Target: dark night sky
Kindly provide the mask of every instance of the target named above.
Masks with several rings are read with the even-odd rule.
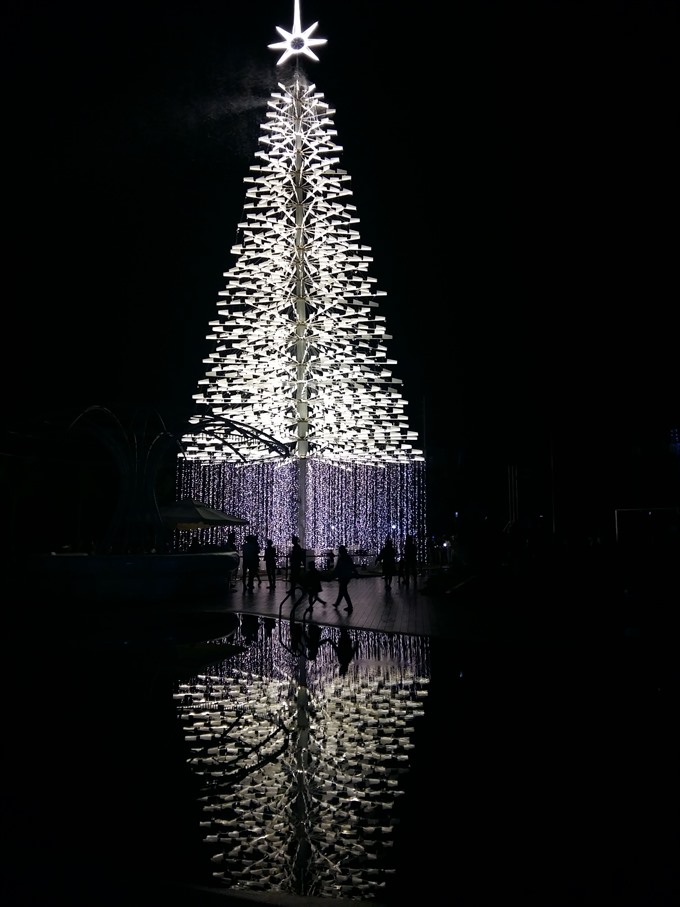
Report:
[[[329,41],[305,70],[332,105],[365,245],[371,245],[378,288],[388,292],[382,305],[415,428],[422,432],[439,476],[474,458],[494,471],[546,449],[546,437],[561,438],[570,450],[606,451],[613,439],[660,433],[678,423],[677,390],[678,45],[678,5],[673,2],[477,2],[421,6],[361,0],[303,0],[303,26],[319,20],[317,35]],[[267,98],[278,80],[275,25],[292,26],[293,2],[119,2],[90,5],[25,1],[5,4],[5,286],[3,362],[6,414],[48,412],[54,407],[151,405],[173,426],[183,428],[207,347],[205,339],[234,241]]]

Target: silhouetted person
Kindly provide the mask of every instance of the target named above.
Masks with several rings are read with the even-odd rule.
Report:
[[[277,551],[271,539],[267,539],[264,551],[264,558],[268,582],[268,590],[275,590],[277,562]]]
[[[273,632],[276,627],[276,622],[274,618],[268,617],[262,617],[262,624],[266,638],[269,639],[272,637]]]
[[[339,552],[337,562],[333,572],[334,577],[338,579],[339,586],[337,599],[333,606],[337,608],[343,599],[348,603],[344,610],[350,613],[353,609],[351,598],[348,591],[348,586],[351,579],[358,576],[357,570],[352,558],[349,554],[345,545],[338,545]]]
[[[306,655],[306,640],[303,636],[303,626],[300,622],[296,622],[291,613],[291,617],[289,625],[290,633],[290,648],[292,653]]]
[[[290,572],[289,579],[289,588],[287,593],[281,603],[281,607],[290,598],[292,602],[291,619],[297,606],[302,600],[306,593],[304,582],[305,553],[300,544],[298,535],[292,535],[292,546],[288,553],[287,557]],[[302,592],[296,600],[296,588]]]
[[[417,548],[415,540],[412,535],[407,534],[405,539],[404,548],[404,586],[409,589],[410,578],[413,577],[414,587],[417,587],[418,559]]]
[[[251,644],[257,641],[259,630],[259,617],[256,615],[242,615],[241,622],[241,627],[242,637],[245,642]]]
[[[384,544],[378,555],[377,560],[382,566],[382,572],[386,590],[391,589],[393,577],[397,571],[397,559],[396,552],[391,537],[387,536]]]
[[[321,626],[314,624],[307,624],[306,629],[306,633],[307,649],[306,654],[308,659],[312,660],[316,660],[321,642]]]
[[[353,644],[349,631],[345,628],[341,628],[338,642],[335,647],[340,667],[339,673],[343,676],[347,674],[348,667],[353,658],[356,653],[356,648]]]
[[[334,568],[335,562],[335,555],[333,550],[329,549],[326,554],[326,570],[331,572]]]
[[[313,562],[308,568],[305,575],[305,586],[308,597],[308,606],[310,610],[317,601],[325,605],[327,603],[319,597],[322,590],[321,575]]]

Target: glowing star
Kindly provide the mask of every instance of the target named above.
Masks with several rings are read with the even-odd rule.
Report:
[[[294,21],[292,33],[278,26],[275,28],[284,40],[267,46],[271,49],[284,51],[276,65],[284,63],[290,56],[303,54],[316,61],[320,60],[310,48],[327,43],[327,39],[309,37],[318,26],[318,21],[302,32],[300,21],[300,0],[295,0],[294,9]]]

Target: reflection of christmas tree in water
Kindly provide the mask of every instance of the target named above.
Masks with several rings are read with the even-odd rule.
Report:
[[[378,894],[395,868],[392,859],[395,802],[403,795],[399,777],[407,771],[415,720],[423,715],[429,680],[429,643],[426,638],[390,636],[363,631],[346,632],[355,655],[343,677],[339,657],[340,630],[325,627],[318,642],[312,637],[312,660],[307,645],[307,627],[296,624],[293,639],[288,622],[280,622],[277,634],[260,633],[250,650],[223,663],[216,672],[179,685],[176,696],[190,753],[189,761],[202,781],[201,801],[204,814],[205,840],[212,853],[216,876],[230,887],[332,897],[369,898]]]

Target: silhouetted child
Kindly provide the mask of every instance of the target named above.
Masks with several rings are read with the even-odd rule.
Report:
[[[308,596],[308,604],[311,609],[316,602],[320,602],[325,605],[327,603],[320,598],[319,594],[322,590],[321,575],[316,566],[313,563],[308,566],[305,577],[305,586]]]

